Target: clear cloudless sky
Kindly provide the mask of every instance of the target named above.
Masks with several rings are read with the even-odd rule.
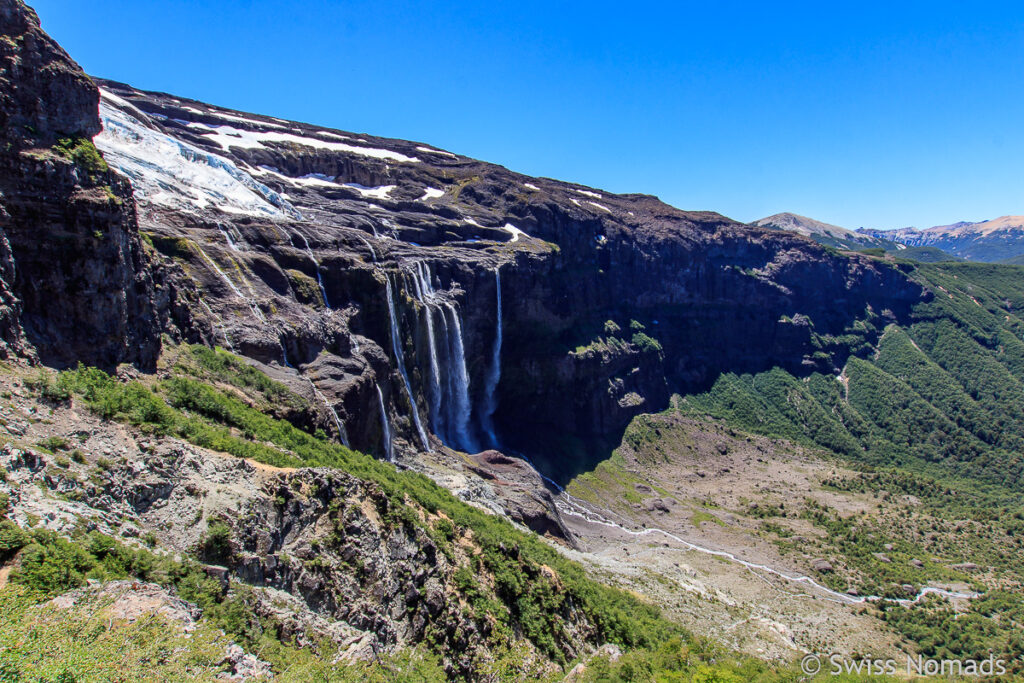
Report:
[[[848,227],[920,227],[1024,213],[1024,5],[1023,1],[755,2],[462,2],[219,0],[30,0],[45,27],[90,74],[233,108],[348,130],[425,142],[530,174],[580,182],[610,191],[651,193],[680,208],[714,210],[745,221],[788,210]]]

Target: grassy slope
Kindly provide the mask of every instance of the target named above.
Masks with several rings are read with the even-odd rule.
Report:
[[[791,674],[697,641],[660,615],[657,608],[627,593],[593,581],[577,565],[534,536],[462,502],[424,476],[402,470],[298,429],[263,412],[274,405],[302,400],[227,353],[198,347],[182,347],[168,379],[122,382],[96,369],[83,368],[54,375],[42,371],[32,382],[42,397],[52,401],[78,400],[103,417],[132,425],[143,432],[175,436],[209,448],[279,466],[323,466],[337,468],[379,486],[388,496],[400,522],[426,526],[425,531],[442,544],[454,533],[469,533],[479,550],[475,565],[462,567],[455,578],[464,599],[482,616],[497,623],[494,650],[503,654],[495,666],[505,671],[498,680],[521,680],[516,643],[526,639],[556,663],[571,664],[559,646],[565,626],[559,616],[567,604],[583,612],[595,630],[594,644],[615,643],[630,654],[624,663],[598,667],[603,672],[633,667],[687,677],[697,673],[707,680],[789,680]],[[274,626],[255,619],[247,608],[244,589],[227,597],[188,560],[176,562],[95,534],[81,533],[69,541],[46,531],[25,531],[0,520],[0,562],[16,556],[20,568],[11,575],[12,585],[26,588],[28,593],[5,591],[0,610],[4,633],[24,633],[39,616],[24,606],[81,585],[89,578],[106,579],[132,576],[167,585],[204,609],[204,622],[221,629],[275,665],[276,670],[353,678],[351,669],[332,665],[310,652],[276,640]],[[404,653],[398,664],[379,663],[355,677],[363,680],[372,675],[385,680],[434,680],[441,675],[436,652]],[[152,674],[175,680],[181,666],[195,666],[199,680],[217,670],[202,663],[204,637],[196,639],[197,647],[168,660]],[[28,661],[9,648],[0,665],[43,680],[62,680],[50,664]],[[118,653],[107,646],[109,633],[93,647],[76,646],[75,656],[94,656],[97,671],[115,671]],[[117,637],[128,646],[123,666],[147,659],[148,636],[125,627]],[[70,644],[44,628],[45,639],[38,644],[63,658]],[[450,522],[424,522],[415,509],[443,513]],[[477,571],[493,576],[493,589],[485,589],[474,579]],[[105,675],[96,672],[75,680],[103,680]],[[75,628],[92,628],[86,616]]]

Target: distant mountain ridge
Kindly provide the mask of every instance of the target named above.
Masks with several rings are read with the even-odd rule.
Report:
[[[851,250],[858,250],[868,248],[880,248],[890,251],[902,250],[902,246],[888,237],[882,237],[872,234],[864,234],[804,216],[788,212],[784,212],[756,220],[753,225],[801,234],[827,246]]]
[[[934,247],[968,260],[988,262],[1010,261],[1024,256],[1024,215],[1010,215],[979,222],[962,221],[948,225],[936,226],[922,230],[910,227],[891,231],[860,229],[856,233],[868,237],[895,241],[910,247]]]

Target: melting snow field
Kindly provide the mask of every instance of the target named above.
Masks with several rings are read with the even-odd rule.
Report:
[[[444,190],[439,189],[430,187],[426,187],[423,196],[419,198],[419,201],[425,201],[431,199],[441,198],[445,194]]]
[[[339,142],[332,142],[294,134],[268,131],[248,131],[229,126],[212,126],[195,122],[188,124],[190,128],[206,130],[202,135],[226,151],[233,147],[248,149],[266,149],[265,143],[291,143],[314,148],[349,153],[368,157],[408,163],[418,163],[420,159],[384,149],[355,146]]]
[[[141,120],[111,105],[123,103],[121,99],[104,92],[99,112],[104,129],[94,140],[110,164],[129,177],[137,196],[147,201],[179,210],[188,211],[212,207],[234,214],[275,217],[300,217],[299,212],[277,193],[255,180],[229,160],[175,139],[148,126]],[[128,104],[130,109],[145,119],[143,113]]]
[[[509,242],[514,242],[518,241],[521,236],[529,238],[529,235],[520,229],[510,223],[506,223],[501,229],[511,234],[512,238]]]
[[[389,185],[374,187],[368,187],[354,183],[347,183],[343,185],[345,187],[357,190],[363,197],[379,199],[390,199],[389,194],[397,185]]]
[[[299,177],[291,177],[280,173],[277,169],[267,166],[259,166],[260,170],[265,174],[271,175],[280,180],[294,185],[305,186],[331,187],[334,188],[340,187],[339,183],[334,182],[332,178],[323,174],[312,173]]]
[[[453,158],[457,158],[457,155],[449,152],[435,149],[423,146],[419,146],[415,149],[421,152],[444,156]]]

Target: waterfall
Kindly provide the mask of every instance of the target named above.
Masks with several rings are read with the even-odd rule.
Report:
[[[350,447],[350,443],[348,438],[347,431],[344,425],[333,406],[328,400],[326,396],[319,390],[311,378],[305,377],[311,387],[315,397],[325,406],[331,415],[341,442],[345,447]]]
[[[193,242],[199,253],[211,266],[224,281],[239,299],[247,303],[250,309],[262,323],[266,323],[267,321],[264,315],[251,299],[245,296],[224,272],[217,264],[202,248],[198,243]],[[252,293],[250,287],[250,295]]]
[[[307,255],[314,265],[316,274],[316,279],[326,308],[331,309],[321,275],[319,262],[311,250],[307,240],[301,233],[296,232],[295,234],[303,241],[304,249]]]
[[[412,294],[423,306],[427,332],[428,354],[430,362],[429,404],[431,428],[445,443],[469,452],[477,452],[479,448],[471,426],[472,410],[461,320],[456,304],[446,300],[434,288],[429,265],[421,260],[402,273],[411,284]]]
[[[381,389],[379,384],[375,384],[376,388],[383,432],[383,440],[384,450],[387,461],[393,462],[392,440],[389,419],[385,408]]]
[[[225,227],[222,223],[218,222],[217,225],[218,228],[224,236],[228,245],[232,250],[237,252],[240,251],[236,241],[232,235],[229,227]]]
[[[396,363],[402,377],[409,400],[413,420],[424,449],[429,453],[431,450],[428,438],[421,421],[404,362],[401,346],[401,342],[394,304],[390,279],[385,273],[386,293],[390,322],[391,341]]]
[[[378,260],[377,253],[369,242],[363,238],[359,238],[368,249],[372,260],[372,262],[376,264]]]
[[[474,453],[480,451],[470,430],[470,424],[472,408],[469,396],[469,379],[466,365],[461,323],[457,307],[451,303],[445,303],[444,310],[450,318],[449,333],[449,342],[451,366],[447,372],[451,376],[454,393],[454,428],[462,449]]]
[[[500,358],[503,334],[502,325],[502,302],[500,272],[500,267],[495,267],[496,301],[496,320],[495,337],[492,352],[492,363],[486,378],[483,406],[483,412],[481,416],[481,423],[490,440],[490,444],[494,447],[498,446],[493,423],[493,416],[497,407],[497,402],[495,394],[501,375],[501,362]]]
[[[279,336],[279,344],[281,349],[282,355],[282,361],[284,366],[290,368],[294,370],[295,369],[290,363],[288,358],[287,353],[286,347],[283,340]]]
[[[430,364],[430,388],[431,392],[430,411],[430,423],[433,430],[440,435],[445,436],[440,420],[442,404],[441,374],[433,315],[433,300],[435,295],[426,263],[420,262],[415,265],[413,273],[413,282],[415,286],[417,299],[424,305],[425,317],[427,330]]]
[[[229,351],[234,352],[234,349],[226,330],[223,325],[223,319],[213,311],[204,299],[200,298],[199,302],[211,317],[223,337]]]

